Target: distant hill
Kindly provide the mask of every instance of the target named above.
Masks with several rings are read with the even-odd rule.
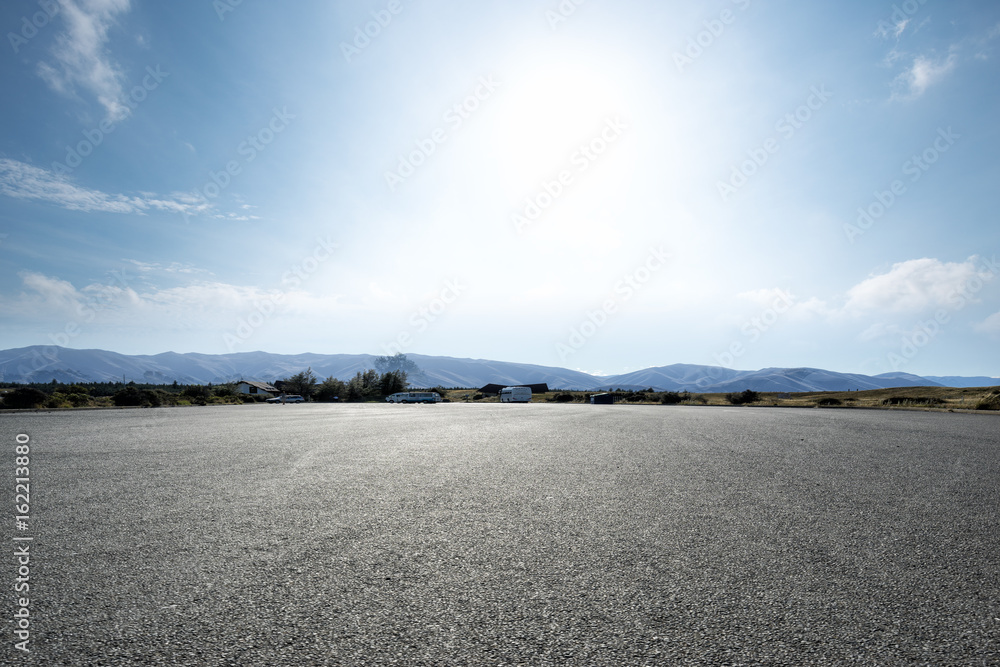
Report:
[[[703,387],[712,387],[738,378],[746,372],[727,369],[722,367],[685,364],[675,364],[667,366],[651,368],[611,377],[603,378],[601,388],[655,388],[660,390],[673,391],[689,390],[694,391],[704,391]]]
[[[629,389],[653,387],[662,390],[710,393],[733,392],[748,389],[767,392],[786,392],[839,391],[917,386],[942,386],[930,379],[904,373],[892,373],[875,376],[841,373],[812,368],[769,368],[756,371],[739,371],[718,367],[678,364],[669,366],[648,369],[606,379],[601,388],[618,388]]]
[[[80,350],[48,346],[34,346],[0,351],[0,382],[48,382],[54,379],[60,382],[95,381],[133,381],[141,383],[168,384],[176,381],[181,384],[216,384],[242,379],[274,380],[288,377],[311,366],[318,376],[352,377],[356,372],[372,366],[373,355],[323,355],[315,354],[281,355],[259,352],[212,355],[168,352],[156,355],[126,355],[100,350]]]
[[[978,387],[987,387],[1000,386],[1000,378],[996,378],[981,376],[966,377],[952,376],[926,376],[926,379],[934,381],[943,386],[959,388]]]
[[[491,383],[511,385],[516,384],[540,384],[545,383],[554,388],[587,390],[593,388],[600,382],[599,378],[582,372],[559,368],[509,362],[473,359],[464,359],[411,354],[406,357],[415,362],[422,372],[410,379],[426,386],[463,387],[481,387]]]
[[[917,376],[902,374],[893,374],[889,377],[839,373],[813,368],[799,368],[791,369],[769,368],[745,374],[731,380],[717,384],[701,391],[730,392],[751,389],[755,391],[778,392],[844,391],[916,386],[940,386],[935,383]]]
[[[998,377],[921,377],[900,372],[872,376],[842,373],[812,368],[769,368],[756,371],[740,371],[714,366],[676,364],[605,377],[562,368],[478,359],[468,359],[411,354],[406,356],[421,369],[409,377],[413,386],[479,387],[489,384],[547,384],[554,389],[593,390],[651,388],[658,391],[726,392],[747,390],[780,392],[838,391],[916,386],[944,386],[963,387],[1000,385]],[[154,355],[125,355],[103,350],[81,350],[48,346],[34,346],[0,351],[0,382],[15,383],[60,381],[64,383],[121,380],[155,384],[217,384],[243,379],[273,381],[288,377],[310,367],[319,378],[334,377],[345,380],[374,365],[374,354],[306,354],[288,355],[254,352],[214,355],[170,352]]]
[[[374,366],[375,355],[361,354],[311,354],[285,355],[257,352],[211,355],[193,353],[181,354],[170,352],[154,355],[126,355],[100,350],[79,350],[57,347],[34,346],[0,351],[0,382],[48,382],[54,379],[66,383],[82,381],[133,381],[143,383],[217,384],[243,379],[272,381],[285,378],[311,367],[318,378],[335,377],[345,380]],[[440,357],[413,354],[406,357],[418,365],[420,372],[410,376],[411,383],[424,386],[477,387],[493,382],[507,384],[547,383],[556,387],[589,389],[599,381],[591,375],[566,369],[497,361]]]

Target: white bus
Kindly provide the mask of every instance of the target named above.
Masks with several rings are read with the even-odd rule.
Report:
[[[500,395],[500,402],[526,403],[531,401],[532,395],[531,387],[506,387],[501,390]]]
[[[435,392],[400,392],[387,397],[385,402],[396,403],[436,403],[442,401],[441,396]]]

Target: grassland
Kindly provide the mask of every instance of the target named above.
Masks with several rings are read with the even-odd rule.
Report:
[[[1000,410],[1000,387],[973,388],[921,387],[907,387],[864,391],[788,393],[760,392],[757,401],[747,405],[798,408],[858,408],[952,410]],[[729,393],[682,393],[679,405],[730,406]],[[555,391],[533,396],[533,402],[589,402],[589,397],[595,392]],[[664,397],[672,392],[623,392],[618,402],[624,404],[662,404]],[[499,402],[499,397],[484,396],[473,389],[448,391],[447,398],[454,402]]]
[[[913,409],[950,411],[963,410],[1000,411],[1000,387],[968,388],[925,387],[908,387],[862,391],[790,393],[760,392],[753,401],[745,405],[796,408],[844,408]],[[618,393],[616,403],[636,405],[664,405],[731,406],[733,394],[641,391]],[[116,406],[111,396],[90,396],[54,393],[40,407],[44,409],[93,408],[110,408]],[[236,395],[222,396],[196,396],[161,392],[162,398],[158,405],[174,407],[205,405],[243,404],[249,397]],[[589,397],[596,392],[567,391],[553,391],[534,395],[531,401],[537,403],[589,403]],[[483,396],[477,389],[459,389],[443,390],[438,388],[447,402],[499,403],[499,396]],[[0,388],[0,397],[11,389]]]

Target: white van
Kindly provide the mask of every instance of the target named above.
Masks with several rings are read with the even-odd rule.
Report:
[[[442,401],[441,396],[436,392],[400,392],[387,397],[385,402],[396,403],[436,403]]]
[[[506,387],[501,390],[500,395],[500,402],[505,402],[526,403],[531,401],[532,395],[532,390],[528,387]]]

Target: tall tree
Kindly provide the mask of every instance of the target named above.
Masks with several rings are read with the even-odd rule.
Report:
[[[307,399],[311,396],[315,387],[317,379],[310,366],[306,371],[303,371],[289,378],[284,381],[284,387],[285,393],[300,395]]]
[[[379,356],[375,358],[374,363],[375,370],[380,374],[383,374],[394,371],[401,371],[407,374],[414,375],[420,372],[420,370],[416,363],[408,359],[404,353],[398,353],[392,356]]]
[[[327,378],[316,388],[314,396],[317,401],[326,402],[330,402],[347,398],[347,387],[345,383],[332,376]]]
[[[383,373],[380,379],[380,387],[382,396],[388,396],[396,393],[405,391],[407,387],[407,377],[406,372],[399,370]]]

